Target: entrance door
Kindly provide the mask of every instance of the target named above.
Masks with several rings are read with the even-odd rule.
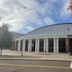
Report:
[[[33,39],[32,42],[32,48],[31,46],[32,50],[30,51],[34,52],[35,50],[35,39]]]
[[[71,53],[72,51],[72,38],[69,38],[69,47]]]
[[[59,52],[61,53],[65,53],[66,52],[65,48],[65,44],[66,40],[65,38],[59,38]]]
[[[44,50],[44,39],[40,39],[39,42],[39,52],[43,52]]]
[[[54,52],[54,42],[53,38],[49,38],[51,39],[48,39],[48,51],[50,52]]]
[[[23,40],[21,40],[20,47],[20,51],[22,51],[23,45]]]
[[[25,43],[25,51],[28,51],[28,40],[26,40]]]

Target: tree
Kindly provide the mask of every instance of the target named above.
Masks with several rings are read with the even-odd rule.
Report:
[[[1,29],[0,42],[1,53],[2,55],[2,49],[5,48],[3,49],[7,48],[7,49],[11,47],[12,43],[12,36],[10,32],[9,33],[8,25],[3,25]]]

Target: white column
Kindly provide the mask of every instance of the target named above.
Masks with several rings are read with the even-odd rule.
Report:
[[[59,53],[59,47],[58,38],[54,38],[54,53]]]
[[[15,49],[17,52],[18,49],[18,45],[16,40],[15,42]]]
[[[48,52],[48,38],[45,38],[44,41],[44,52]]]
[[[16,46],[19,47],[16,45],[17,43],[17,41],[15,41],[15,50],[17,51]]]
[[[31,39],[27,40],[29,41],[28,46],[28,52],[32,52],[31,51],[32,40]]]
[[[66,38],[66,47],[65,45],[66,52],[69,52],[69,45],[68,38]]]
[[[35,44],[35,52],[39,52],[39,39],[36,39]]]
[[[23,52],[25,52],[25,40],[23,40]]]
[[[18,40],[18,49],[16,50],[20,51],[20,42],[22,41]]]
[[[16,52],[16,42],[15,40],[12,46],[12,48],[13,46]]]

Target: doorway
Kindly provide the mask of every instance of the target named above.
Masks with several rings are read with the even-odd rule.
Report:
[[[54,52],[54,40],[55,39],[51,38],[49,39],[48,40],[48,51],[50,52]]]
[[[35,39],[32,39],[32,43],[31,50],[33,52],[35,52]]]
[[[39,52],[43,52],[44,50],[44,39],[40,39],[39,42]]]
[[[28,40],[26,40],[25,43],[25,50],[27,53],[28,49]]]
[[[72,51],[72,38],[69,38],[69,47],[71,53]]]
[[[65,53],[66,52],[66,48],[65,50],[66,46],[66,39],[64,38],[59,38],[59,52],[61,53]]]

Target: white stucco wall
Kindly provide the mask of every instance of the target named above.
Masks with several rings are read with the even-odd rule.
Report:
[[[28,33],[23,36],[18,38],[17,40],[26,39],[40,38],[57,38],[58,36],[58,38],[62,37],[60,38],[65,37],[67,37],[67,35],[72,35],[72,24],[57,24],[55,25],[51,25],[39,28]]]

